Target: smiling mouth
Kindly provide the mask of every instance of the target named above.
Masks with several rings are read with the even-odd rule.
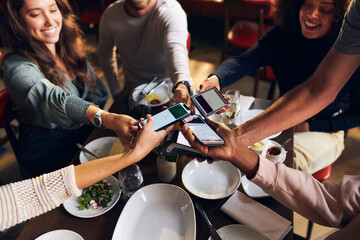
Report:
[[[304,23],[307,28],[315,28],[320,26],[320,24],[316,24],[306,20],[305,19]]]
[[[56,27],[53,28],[48,30],[43,30],[44,33],[48,35],[54,34],[56,31]]]

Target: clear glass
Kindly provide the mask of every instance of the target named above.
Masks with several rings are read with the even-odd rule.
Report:
[[[238,126],[242,123],[241,114],[240,95],[240,94],[239,90],[233,89],[228,89],[225,94],[225,98],[230,98],[229,102],[230,108],[227,109],[221,120],[221,122],[225,124],[231,128],[234,128]]]
[[[126,197],[131,197],[133,193],[141,187],[143,182],[143,176],[141,171],[138,165],[137,164],[133,164],[119,171],[118,176],[119,183],[122,194]]]

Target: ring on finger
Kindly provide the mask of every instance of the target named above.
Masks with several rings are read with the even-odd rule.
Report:
[[[135,137],[132,137],[130,141],[130,145],[132,145],[134,141]]]

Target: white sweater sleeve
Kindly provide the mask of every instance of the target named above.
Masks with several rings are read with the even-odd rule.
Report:
[[[55,208],[62,204],[65,200],[71,196],[81,196],[81,190],[77,188],[75,180],[74,166],[72,165],[65,168],[34,178],[6,185],[0,187],[0,231],[1,231],[17,224],[42,214]]]
[[[164,15],[165,20],[164,39],[164,46],[165,52],[167,56],[168,69],[169,75],[173,83],[180,81],[189,81],[191,86],[193,82],[190,76],[189,65],[189,61],[187,48],[186,44],[187,44],[188,33],[187,26],[187,21],[185,12],[179,7],[174,7],[172,8],[168,8],[168,11]]]
[[[113,38],[113,34],[111,29],[109,28],[112,18],[117,18],[111,14],[107,14],[107,10],[102,16],[100,23],[99,30],[99,43],[97,47],[97,54],[99,61],[101,67],[103,71],[108,84],[112,95],[119,93],[122,90],[119,83],[117,78],[118,72],[118,64],[116,56],[116,46]]]

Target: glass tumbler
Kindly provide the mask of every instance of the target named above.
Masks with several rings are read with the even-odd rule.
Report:
[[[119,183],[122,194],[126,197],[131,197],[135,191],[139,189],[141,186],[143,182],[143,176],[141,171],[138,165],[137,164],[133,164],[119,171],[118,176]]]
[[[225,94],[225,98],[231,98],[228,102],[230,106],[226,111],[221,120],[221,122],[225,124],[231,128],[234,128],[238,126],[242,123],[241,114],[240,115],[241,110],[240,99],[240,94],[239,90],[233,89],[228,89]]]

